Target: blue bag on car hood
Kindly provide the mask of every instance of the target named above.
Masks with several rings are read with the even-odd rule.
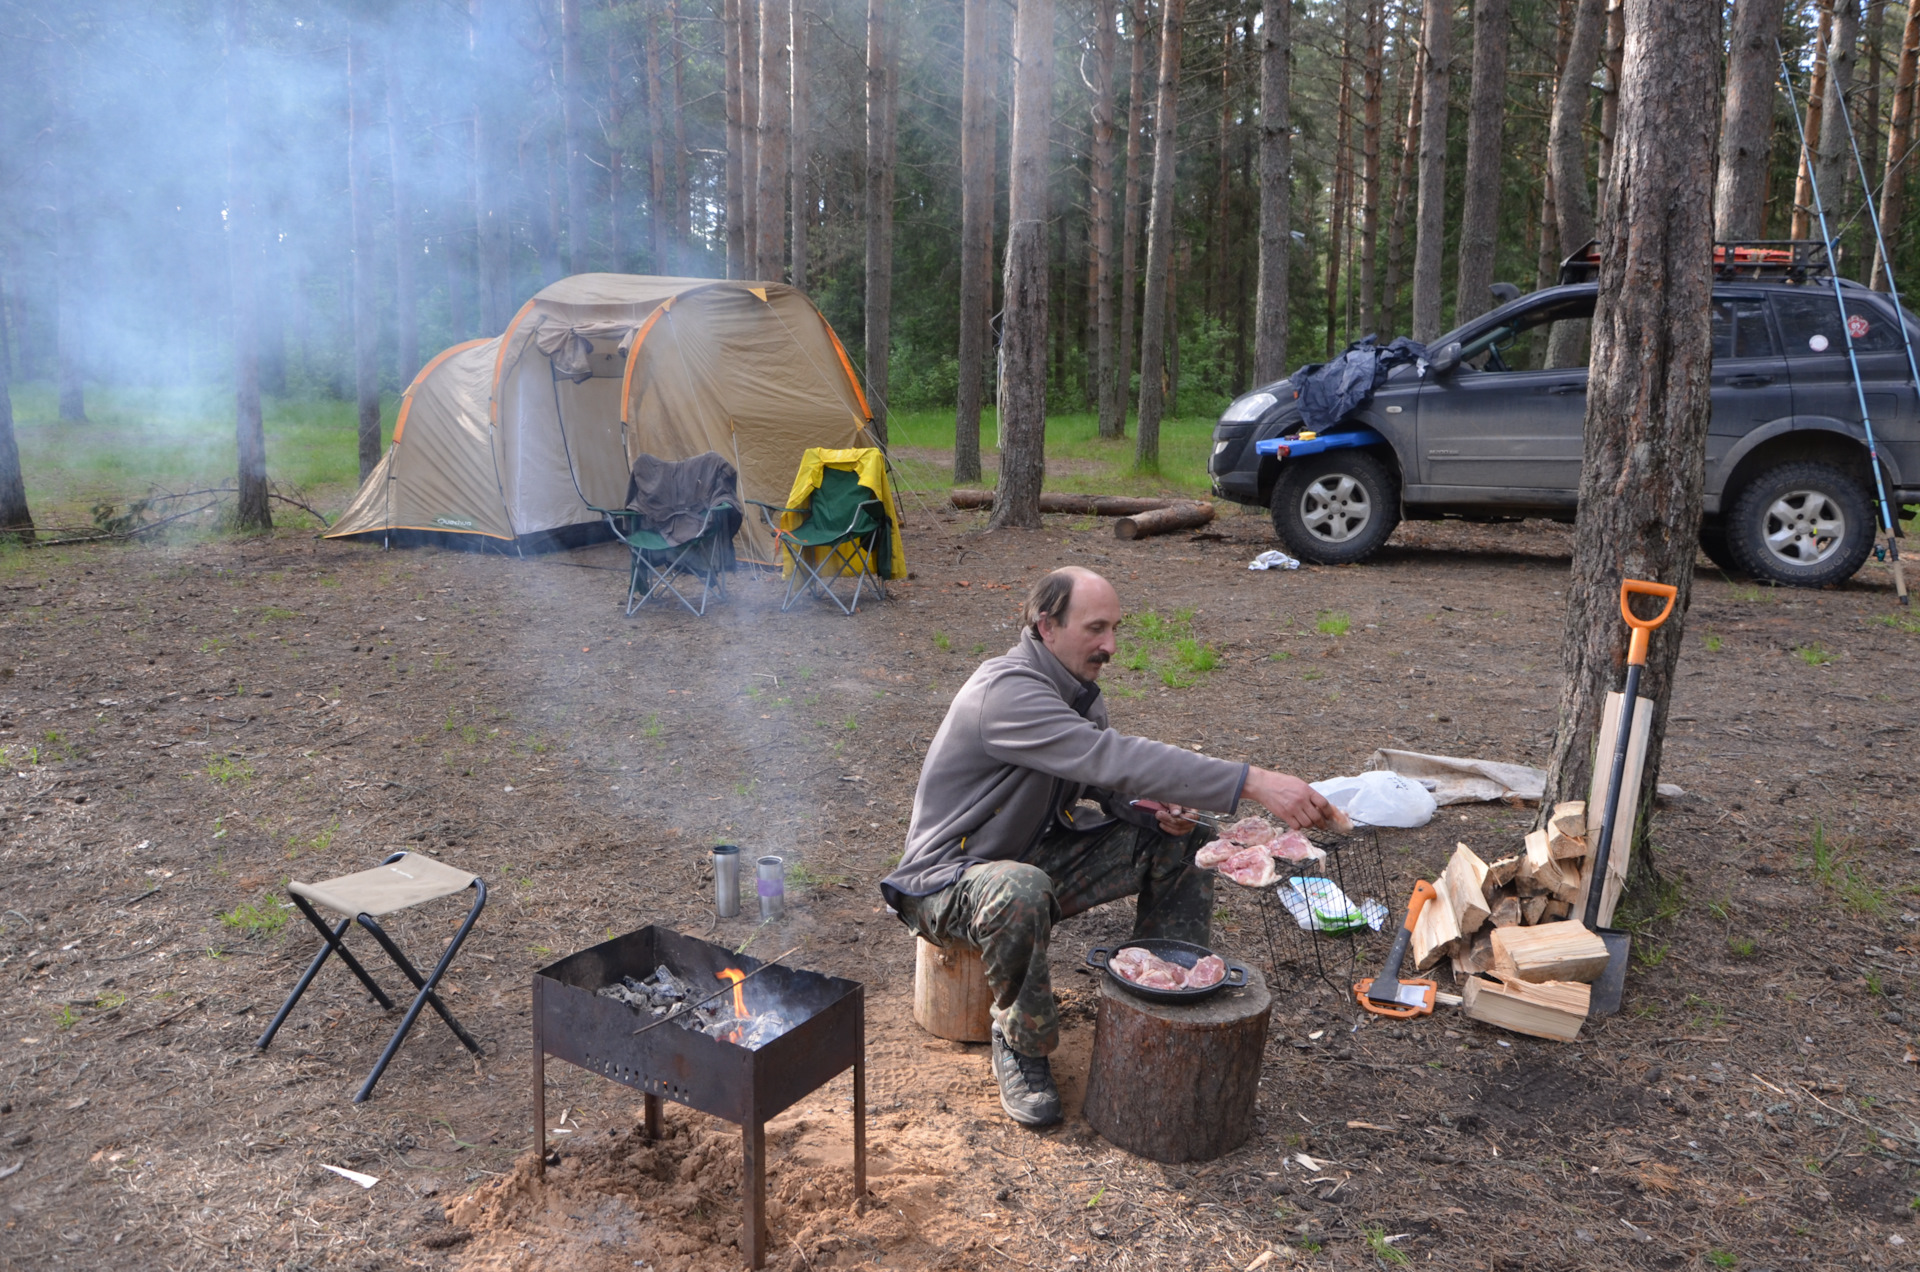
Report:
[[[1403,336],[1382,347],[1370,334],[1329,363],[1304,365],[1290,377],[1302,419],[1302,430],[1320,432],[1333,428],[1376,390],[1393,366],[1426,357],[1426,346]]]

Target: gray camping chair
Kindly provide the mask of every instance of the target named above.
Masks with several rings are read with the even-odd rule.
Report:
[[[649,603],[671,596],[690,612],[703,617],[710,595],[726,596],[725,575],[735,567],[733,540],[741,521],[736,470],[718,453],[709,452],[684,461],[666,461],[645,453],[635,460],[625,509],[599,509],[613,534],[629,547],[631,553],[629,587],[625,612],[629,617]],[[697,604],[675,585],[675,575],[689,575],[701,583]]]

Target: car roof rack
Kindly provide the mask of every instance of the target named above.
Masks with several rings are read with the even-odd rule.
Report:
[[[1777,279],[1796,283],[1831,277],[1835,267],[1828,246],[1819,240],[1790,239],[1782,240],[1745,240],[1716,242],[1713,256],[1715,280],[1750,279]],[[1598,239],[1592,239],[1561,262],[1559,282],[1563,285],[1596,281],[1600,266]]]

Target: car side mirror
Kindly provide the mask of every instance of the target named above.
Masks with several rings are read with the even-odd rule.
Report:
[[[1428,364],[1430,370],[1437,375],[1444,375],[1455,369],[1460,363],[1461,346],[1458,340],[1447,344],[1431,357]]]

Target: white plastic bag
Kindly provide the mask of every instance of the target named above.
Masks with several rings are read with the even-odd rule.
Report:
[[[1301,563],[1296,559],[1283,552],[1276,550],[1270,550],[1260,553],[1248,566],[1249,570],[1260,571],[1276,569],[1298,570]]]
[[[1334,778],[1311,784],[1313,789],[1347,814],[1355,824],[1397,828],[1413,828],[1425,825],[1431,820],[1437,807],[1434,796],[1418,781],[1390,771],[1376,770],[1355,776]]]

